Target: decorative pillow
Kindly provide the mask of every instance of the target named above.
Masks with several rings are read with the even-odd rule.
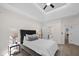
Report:
[[[37,40],[38,38],[39,37],[35,34],[31,35],[26,34],[26,40],[31,41]]]
[[[28,36],[24,36],[24,40],[28,40]]]
[[[28,35],[27,36],[26,34],[25,39],[28,40]]]

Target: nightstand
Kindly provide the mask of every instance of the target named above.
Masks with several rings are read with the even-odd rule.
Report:
[[[17,52],[20,52],[20,44],[17,43],[17,44],[11,44],[8,46],[8,52],[11,57],[12,53],[13,50],[19,50]],[[13,49],[13,50],[12,49]]]

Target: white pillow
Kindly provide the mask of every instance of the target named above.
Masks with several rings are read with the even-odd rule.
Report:
[[[26,34],[26,40],[31,41],[37,40],[38,38],[39,37],[35,34],[31,35]]]
[[[28,40],[28,35],[26,33],[25,40]]]
[[[26,40],[26,36],[24,36],[24,38],[23,42],[27,41]]]

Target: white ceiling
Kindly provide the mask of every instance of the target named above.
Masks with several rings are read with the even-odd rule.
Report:
[[[51,11],[55,9],[65,5],[67,3],[51,3],[56,7],[53,8],[49,6],[48,5],[44,11],[46,12],[46,13]],[[46,3],[39,3],[39,4],[37,2],[37,5],[39,5],[40,8],[43,9],[45,7]]]
[[[11,11],[13,11],[20,14],[25,15],[34,19],[38,21],[43,22],[56,19],[69,16],[74,15],[79,13],[79,3],[52,3],[57,7],[53,8],[55,9],[47,8],[47,11],[43,10],[42,7],[41,3],[8,3],[10,4],[4,3],[5,4],[1,3],[0,6],[1,6]],[[0,8],[0,10],[1,10],[1,9]]]

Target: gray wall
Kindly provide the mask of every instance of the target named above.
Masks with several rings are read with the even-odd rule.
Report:
[[[54,40],[59,44],[64,44],[65,39],[64,41],[65,38],[65,34],[66,30],[64,29],[69,28],[69,34],[70,34],[69,38],[69,42],[73,44],[79,45],[79,14],[74,15],[70,16],[57,19],[53,20],[52,20],[44,25],[47,25],[44,27],[47,27],[46,31],[50,30],[51,34],[53,37],[50,39]],[[44,36],[48,35],[48,34],[47,32]]]
[[[65,28],[69,28],[69,34],[70,34],[69,38],[69,42],[73,44],[79,45],[79,14],[75,15],[65,18],[62,18],[62,30],[64,34],[65,32]]]
[[[29,29],[34,30],[35,30],[39,31],[40,29],[40,23],[36,22],[38,21],[33,21],[32,18],[28,18],[26,15],[26,17],[22,15],[17,14],[10,12],[4,12],[0,14],[0,55],[2,55],[6,53],[8,45],[9,36],[12,29],[16,29],[20,35],[19,30],[21,29],[31,30]],[[20,36],[18,36],[18,39],[20,39]]]

